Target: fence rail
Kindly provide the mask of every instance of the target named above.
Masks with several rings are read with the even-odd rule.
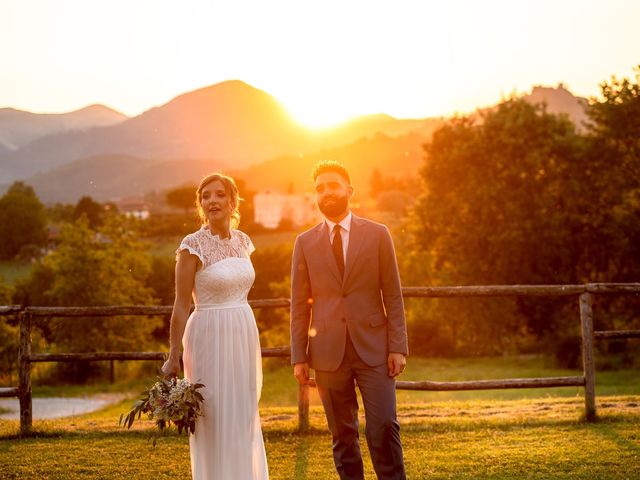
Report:
[[[595,392],[595,367],[593,345],[593,339],[640,338],[640,330],[593,331],[592,296],[603,294],[640,294],[640,283],[610,284],[599,284],[578,285],[518,285],[419,287],[403,287],[404,298],[472,297],[537,296],[578,296],[582,344],[583,375],[570,377],[519,378],[507,379],[445,382],[425,381],[396,381],[396,388],[406,390],[445,391],[526,388],[544,388],[577,386],[585,388],[585,418],[592,422],[596,417]],[[0,397],[18,397],[20,402],[20,421],[22,434],[29,434],[32,423],[31,364],[41,362],[110,361],[117,360],[146,360],[161,361],[166,357],[164,352],[99,352],[40,354],[31,354],[31,324],[33,318],[68,318],[71,322],[78,317],[131,315],[136,316],[171,316],[172,306],[151,306],[45,307],[10,305],[0,307],[0,316],[18,316],[20,325],[19,371],[19,387],[0,387]],[[298,418],[300,431],[309,430],[309,387],[316,387],[313,378],[308,384],[298,388]],[[254,308],[282,308],[291,305],[288,298],[250,300],[249,304]],[[290,347],[262,348],[262,357],[290,357]]]

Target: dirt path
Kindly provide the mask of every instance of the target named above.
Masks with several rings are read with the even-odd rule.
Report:
[[[121,400],[125,396],[121,394],[102,394],[88,397],[66,398],[59,397],[37,398],[32,398],[33,419],[39,419],[58,418],[78,415],[94,411]],[[6,399],[0,399],[0,419],[19,419],[19,403],[17,398],[10,398]]]

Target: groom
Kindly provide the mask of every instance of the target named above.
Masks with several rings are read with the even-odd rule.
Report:
[[[316,383],[333,439],[334,462],[341,479],[364,479],[363,464],[358,441],[358,406],[355,388],[356,382],[362,395],[366,421],[365,433],[373,465],[379,479],[406,479],[398,423],[396,416],[395,378],[404,370],[408,352],[406,328],[399,275],[391,237],[385,226],[353,215],[348,207],[353,191],[347,170],[339,162],[323,161],[315,165],[313,173],[317,203],[326,220],[298,236],[294,246],[291,281],[291,358],[296,379],[302,384],[309,382],[309,368],[314,368]]]

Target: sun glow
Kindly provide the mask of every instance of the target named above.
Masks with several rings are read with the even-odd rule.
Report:
[[[360,114],[353,112],[342,112],[335,109],[333,105],[324,103],[324,105],[300,105],[296,107],[288,107],[285,103],[285,106],[293,119],[305,127],[314,130],[322,130],[334,127],[349,121]]]

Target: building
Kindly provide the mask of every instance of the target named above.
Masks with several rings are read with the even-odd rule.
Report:
[[[150,212],[147,204],[142,196],[132,196],[119,199],[118,201],[114,202],[120,213],[126,216],[141,219],[148,219]]]
[[[298,227],[318,222],[322,218],[319,211],[313,194],[285,194],[278,192],[268,190],[255,194],[253,199],[254,207],[254,222],[267,228],[274,229],[279,227],[284,222],[290,222],[292,226]]]

